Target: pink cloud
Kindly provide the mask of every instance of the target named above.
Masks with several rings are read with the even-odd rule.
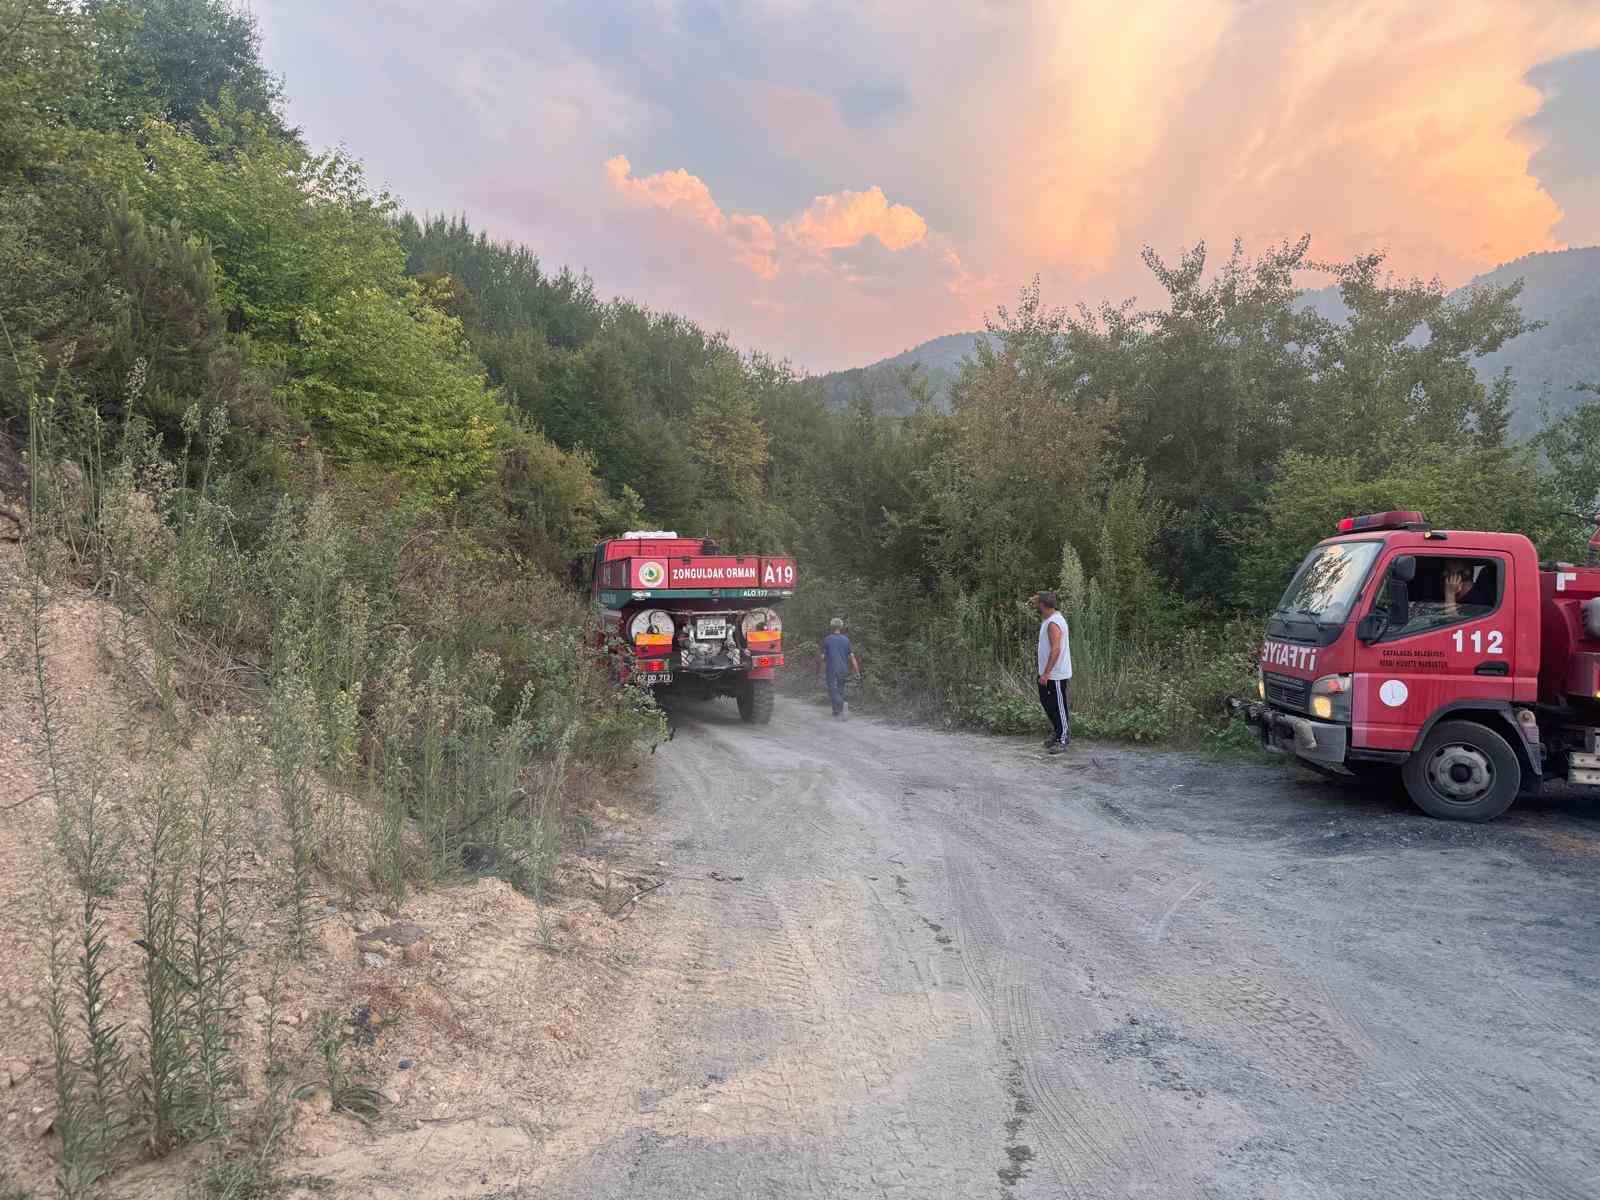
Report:
[[[735,213],[729,220],[729,236],[735,247],[735,259],[762,279],[769,280],[778,274],[777,239],[772,226],[766,218],[758,214],[750,215]]]
[[[788,239],[811,250],[824,251],[852,247],[872,236],[891,252],[900,252],[924,241],[928,231],[927,223],[914,209],[902,204],[890,204],[880,187],[873,186],[862,192],[848,191],[816,197],[803,213],[784,224],[783,231]]]
[[[721,232],[727,225],[727,217],[714,200],[707,185],[698,177],[681,169],[671,170],[644,177],[632,177],[630,162],[624,155],[615,155],[604,164],[606,180],[611,187],[638,205],[660,209],[682,215],[714,232]]]
[[[272,63],[290,75],[293,119],[314,139],[348,140],[415,208],[467,213],[495,234],[530,242],[546,260],[589,268],[599,285],[728,330],[739,341],[823,367],[865,362],[941,332],[970,327],[1035,274],[1052,302],[1160,298],[1138,252],[1148,242],[1171,255],[1202,238],[1223,248],[1238,234],[1252,250],[1309,231],[1319,258],[1388,247],[1397,270],[1459,282],[1485,266],[1600,230],[1600,184],[1549,188],[1536,158],[1543,139],[1582,136],[1528,120],[1547,101],[1534,67],[1600,47],[1600,0],[1200,0],[1108,6],[1081,0],[1012,0],[933,6],[902,0],[825,7],[810,0],[763,0],[725,7],[724,38],[672,0],[634,6],[640,38],[575,45],[564,5],[470,0],[484,20],[460,22],[453,6],[384,0],[407,19],[375,23],[327,0],[274,0],[259,6]],[[636,176],[615,148],[649,146],[673,165],[709,161],[708,138],[728,173],[709,180],[682,169]],[[762,212],[734,212],[717,202],[783,185],[792,199]],[[682,87],[643,86],[669,68]],[[761,44],[758,60],[737,47]]]
[[[700,227],[724,243],[733,259],[764,281],[777,277],[788,258],[826,256],[829,252],[853,248],[872,238],[892,253],[900,253],[927,241],[928,223],[912,208],[903,204],[891,204],[879,186],[815,197],[809,207],[777,228],[762,214],[726,213],[713,197],[708,185],[700,177],[679,168],[645,176],[633,176],[629,159],[618,154],[604,163],[606,185],[636,207],[661,211]]]

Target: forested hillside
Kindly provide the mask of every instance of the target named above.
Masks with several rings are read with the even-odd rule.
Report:
[[[5,429],[17,440],[42,416],[64,453],[136,464],[159,454],[176,469],[167,521],[203,511],[219,544],[244,554],[314,497],[394,526],[378,543],[405,547],[424,526],[531,569],[554,572],[601,534],[640,522],[714,534],[745,549],[787,548],[805,560],[811,596],[902,597],[908,625],[961,620],[963,645],[1012,637],[1016,598],[1067,569],[1099,583],[1125,636],[1146,637],[1266,603],[1298,550],[1342,508],[1416,502],[1440,519],[1526,528],[1554,547],[1575,545],[1573,514],[1594,499],[1585,409],[1545,436],[1554,472],[1511,443],[1512,402],[1533,336],[1583,355],[1582,319],[1528,334],[1522,287],[1498,276],[1457,294],[1392,279],[1379,255],[1336,266],[1338,315],[1301,301],[1308,245],[1285,245],[1255,261],[1194,250],[1172,264],[1146,254],[1160,304],[1052,312],[1032,290],[969,346],[943,338],[933,370],[815,381],[678,315],[601,297],[594,283],[458,219],[420,218],[369,186],[350,154],[309,150],[281,120],[278,82],[258,59],[251,21],[218,0],[144,0],[74,6],[55,0],[1,0],[10,37],[0,99],[0,303],[9,347],[0,368]],[[1508,267],[1539,285],[1539,314],[1588,293],[1555,257]],[[947,408],[881,402],[884,385],[932,395],[952,371]],[[1514,366],[1510,379],[1484,378],[1483,361]],[[264,641],[272,624],[265,613],[243,623]]]
[[[1600,383],[1600,246],[1558,252],[1530,255],[1499,267],[1474,281],[1474,286],[1502,286],[1518,278],[1524,281],[1522,305],[1526,317],[1545,326],[1485,356],[1478,364],[1479,374],[1488,377],[1509,369],[1513,378],[1514,434],[1533,437],[1550,419],[1562,417],[1583,402],[1586,394],[1579,385]]]

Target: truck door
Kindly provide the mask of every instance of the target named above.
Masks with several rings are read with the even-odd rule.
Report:
[[[1512,700],[1514,688],[1512,662],[1515,644],[1516,607],[1510,600],[1511,559],[1505,554],[1440,547],[1436,549],[1394,547],[1379,563],[1381,586],[1374,590],[1368,613],[1391,614],[1394,584],[1390,580],[1390,566],[1403,554],[1416,557],[1416,575],[1407,588],[1409,603],[1403,624],[1388,619],[1380,636],[1370,644],[1357,641],[1354,663],[1351,744],[1369,749],[1411,750],[1422,728],[1442,707],[1463,700]]]

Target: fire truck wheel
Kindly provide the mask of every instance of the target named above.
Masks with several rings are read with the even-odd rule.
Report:
[[[1407,760],[1403,772],[1408,795],[1424,811],[1435,818],[1483,822],[1499,816],[1514,802],[1521,788],[1521,764],[1507,740],[1496,731],[1477,722],[1441,721],[1431,732],[1422,749]]]
[[[763,725],[769,724],[773,714],[775,698],[772,680],[749,680],[738,694],[737,701],[740,716],[745,722]]]

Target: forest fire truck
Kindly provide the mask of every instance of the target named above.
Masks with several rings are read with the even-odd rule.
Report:
[[[743,720],[757,724],[769,724],[773,713],[775,676],[784,661],[779,603],[793,594],[797,571],[792,557],[725,555],[712,542],[665,532],[635,531],[597,545],[590,575],[593,594],[600,608],[603,633],[617,645],[620,673],[661,693],[702,700],[731,695]]]
[[[1233,700],[1233,707],[1257,728],[1267,747],[1291,753],[1324,773],[1367,775],[1398,771],[1413,802],[1435,817],[1475,821],[1496,818],[1522,794],[1557,779],[1582,788],[1600,787],[1600,567],[1539,563],[1530,539],[1516,534],[1433,530],[1416,511],[1393,511],[1341,520],[1337,535],[1316,545],[1296,571],[1270,621],[1261,653],[1255,700]],[[1590,545],[1600,552],[1600,531]]]

